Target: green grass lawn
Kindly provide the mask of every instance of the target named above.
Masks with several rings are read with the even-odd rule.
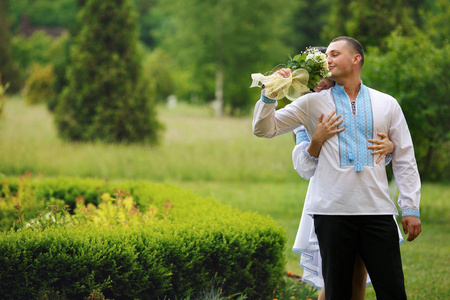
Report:
[[[166,127],[163,140],[158,148],[145,145],[109,145],[101,143],[69,143],[58,139],[51,115],[43,105],[25,106],[20,97],[12,97],[6,104],[4,117],[0,121],[0,173],[9,176],[20,176],[26,171],[51,177],[59,175],[132,180],[145,179],[160,182],[168,181],[193,190],[205,196],[211,196],[224,203],[243,210],[250,210],[272,216],[286,231],[288,239],[286,246],[286,269],[300,275],[299,256],[291,252],[300,217],[308,183],[299,177],[292,167],[291,154],[294,143],[292,136],[288,134],[271,140],[256,138],[251,132],[251,117],[215,119],[211,108],[190,106],[183,104],[174,109],[159,106],[159,117]],[[423,183],[421,206],[423,231],[420,237],[412,243],[407,242],[401,247],[403,258],[407,292],[410,299],[448,299],[450,248],[450,186],[443,184]],[[375,299],[373,289],[369,286],[366,299]]]

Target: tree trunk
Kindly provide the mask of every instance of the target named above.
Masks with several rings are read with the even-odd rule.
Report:
[[[223,117],[224,112],[223,111],[223,104],[224,102],[223,95],[224,77],[222,68],[218,65],[216,72],[216,78],[215,103],[214,108],[215,106],[216,113],[216,117]]]

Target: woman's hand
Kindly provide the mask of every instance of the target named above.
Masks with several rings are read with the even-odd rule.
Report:
[[[333,85],[334,87],[334,82],[331,80],[327,78],[323,78],[318,84],[316,88],[314,88],[314,91],[317,92],[322,92],[320,91],[325,90],[331,88]]]
[[[324,116],[325,115],[321,114],[317,122],[316,129],[311,139],[311,143],[307,150],[308,153],[313,157],[318,158],[323,144],[325,141],[334,135],[346,129],[344,128],[337,129],[338,125],[344,121],[342,119],[338,121],[341,115],[335,115],[335,111],[333,111],[323,120]]]
[[[315,140],[321,144],[334,135],[343,131],[346,128],[337,129],[338,125],[340,125],[343,121],[343,119],[338,120],[342,115],[335,115],[335,111],[333,111],[323,120],[324,115],[322,113],[319,118],[316,125],[316,129],[312,137],[312,140]]]
[[[374,144],[372,146],[368,146],[368,149],[372,149],[375,150],[370,153],[373,155],[379,154],[380,155],[376,162],[377,165],[385,156],[386,156],[390,154],[394,151],[394,146],[393,142],[390,141],[386,134],[382,133],[377,133],[377,135],[381,137],[381,140],[369,139],[368,141]]]

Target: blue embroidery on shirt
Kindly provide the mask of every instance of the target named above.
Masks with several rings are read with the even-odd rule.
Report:
[[[385,165],[387,166],[392,160],[392,154],[388,154],[390,155],[385,156]]]
[[[411,209],[406,209],[402,211],[402,217],[411,216],[415,217],[420,218],[420,212],[419,210]]]
[[[332,94],[336,109],[336,114],[341,114],[344,122],[340,124],[338,128],[346,127],[344,131],[338,134],[339,140],[339,150],[340,166],[355,166],[355,171],[359,172],[363,170],[363,166],[374,166],[374,160],[371,154],[371,150],[366,148],[372,144],[367,141],[373,137],[373,115],[371,101],[368,88],[361,83],[361,88],[356,100],[356,114],[353,114],[350,101],[343,87],[336,84],[332,90]]]
[[[302,142],[310,142],[310,141],[307,134],[305,129],[303,129],[298,131],[297,130],[296,137],[296,143],[297,145],[301,143]]]
[[[266,97],[264,91],[265,93],[264,89],[261,93],[261,100],[265,103],[273,103],[277,102],[276,100],[272,99]]]

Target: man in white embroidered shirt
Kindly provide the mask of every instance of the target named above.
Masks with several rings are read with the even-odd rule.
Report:
[[[421,185],[414,154],[413,145],[406,121],[398,103],[393,97],[367,87],[362,83],[360,76],[364,60],[364,51],[359,42],[350,37],[340,37],[333,40],[327,48],[327,58],[332,78],[336,83],[335,87],[318,93],[307,94],[276,112],[276,101],[265,97],[264,92],[255,107],[253,122],[253,131],[256,136],[269,138],[291,131],[299,125],[304,125],[308,132],[314,132],[318,117],[322,114],[327,115],[333,111],[342,116],[344,122],[339,126],[345,130],[329,139],[323,144],[315,175],[318,179],[309,187],[314,199],[304,208],[304,212],[313,215],[322,256],[324,280],[327,288],[326,299],[350,299],[352,295],[352,274],[356,253],[362,257],[369,273],[378,299],[406,299],[397,228],[392,215],[399,215],[395,205],[390,199],[384,160],[377,164],[373,162],[377,159],[367,147],[371,145],[367,140],[377,138],[377,133],[386,133],[395,146],[392,156],[392,163],[394,175],[399,191],[398,205],[402,210],[402,223],[405,234],[408,233],[408,241],[414,240],[421,231],[419,208]],[[282,69],[277,72],[280,76],[287,77],[291,74],[291,69]]]

